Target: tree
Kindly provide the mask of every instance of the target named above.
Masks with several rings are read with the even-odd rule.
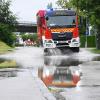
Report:
[[[85,33],[85,28],[86,28],[86,20],[85,20],[85,15],[82,12],[80,12],[80,10],[79,10],[79,0],[73,0],[73,3],[72,0],[58,0],[56,3],[57,3],[58,6],[61,6],[61,8],[68,9],[69,8],[69,9],[73,9],[77,11],[78,19],[79,19],[79,23],[81,27],[81,21],[83,22],[83,24],[82,27],[79,28],[80,29],[80,35]],[[81,19],[81,16],[84,16],[83,18]],[[80,19],[81,19],[81,20]]]
[[[7,1],[4,0],[0,1],[0,40],[4,41],[6,43],[10,46],[12,46],[13,42],[14,42],[15,38],[14,34],[12,33],[15,29],[15,26],[17,22],[16,19],[17,19],[15,15],[10,11],[10,5],[11,1]]]
[[[48,3],[47,7],[48,9],[52,9],[52,3]]]
[[[21,36],[24,41],[30,39],[32,41],[37,41],[37,37],[38,38],[36,33],[30,34],[26,34],[22,33]]]
[[[72,8],[76,8],[78,12],[78,14],[82,16],[86,19],[88,19],[89,23],[90,24],[94,26],[95,26],[95,27],[97,31],[97,49],[100,49],[100,1],[98,0],[69,0],[69,2],[61,3],[62,2],[66,0],[60,0],[56,1],[60,3],[59,4],[62,8],[63,6],[61,5],[65,5],[65,8],[67,3],[67,5],[70,4]]]
[[[71,2],[68,2],[68,0],[58,0],[57,3],[57,5],[62,7],[63,8],[71,8],[72,6]]]
[[[80,0],[78,1],[79,3],[79,8],[82,13],[84,13],[85,16],[89,19],[89,23],[94,26],[96,27],[97,33],[97,49],[100,49],[100,1],[98,0]],[[75,2],[74,4],[75,0],[72,0],[70,1],[74,3],[72,4],[76,6]]]

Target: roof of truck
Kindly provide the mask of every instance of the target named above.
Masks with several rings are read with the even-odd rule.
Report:
[[[46,14],[50,16],[53,15],[76,15],[76,12],[73,10],[61,9],[57,9],[59,10],[55,9],[57,10],[50,9],[52,10],[39,10],[37,14],[38,15],[42,17]]]

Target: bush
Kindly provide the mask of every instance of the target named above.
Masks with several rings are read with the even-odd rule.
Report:
[[[96,40],[95,36],[87,36],[87,47],[96,47],[96,41],[95,38]],[[80,36],[81,47],[85,47],[86,40],[86,36]]]
[[[1,0],[0,3],[0,40],[4,41],[6,43],[10,46],[12,46],[15,40],[15,37],[13,33],[11,33],[15,31],[15,26],[17,22],[16,20],[17,20],[16,16],[13,14],[14,13],[10,11],[10,9],[11,1],[9,0]]]
[[[32,41],[37,41],[37,37],[38,38],[36,33],[30,34],[23,34],[23,32],[21,36],[24,41],[30,39]]]
[[[16,48],[17,47],[21,47],[25,45],[23,44],[15,43]]]
[[[16,37],[12,32],[9,25],[5,24],[0,24],[0,40],[1,40],[6,43],[10,46],[12,46],[14,42],[16,39]]]

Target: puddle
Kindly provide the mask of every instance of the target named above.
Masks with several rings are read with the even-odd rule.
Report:
[[[47,56],[49,57],[44,57],[44,63],[45,65],[54,66],[58,66],[56,67],[61,66],[66,66],[64,67],[68,66],[66,67],[71,66],[78,66],[78,65],[83,63],[84,62],[72,56],[65,56],[67,57],[59,56],[55,56],[51,57]]]
[[[100,87],[100,85],[80,85],[80,87],[91,87],[89,88],[94,87],[95,88],[96,87]]]
[[[3,69],[5,70],[0,70],[0,77],[16,77],[17,75],[17,70],[9,69],[11,70],[7,69]]]
[[[92,61],[100,61],[100,56],[97,56],[93,58]]]
[[[15,60],[12,60],[0,59],[0,79],[4,78],[5,77],[16,77],[17,75],[18,70],[16,69],[18,66]]]
[[[79,66],[77,66],[81,63],[77,60],[76,60],[69,58],[62,58],[64,59],[55,58],[57,59],[53,58],[52,60],[51,56],[49,59],[49,57],[45,57],[44,60],[44,66],[38,69],[38,75],[47,87],[53,87],[51,86],[60,87],[75,87],[79,81],[80,79],[81,74],[79,68]]]
[[[61,94],[62,90],[63,92],[65,88],[69,88],[76,87],[81,78],[82,73],[81,73],[79,65],[83,63],[84,62],[79,61],[79,59],[76,59],[71,56],[65,56],[67,57],[59,56],[55,56],[51,57],[53,56],[48,57],[50,56],[45,56],[44,59],[44,66],[40,68],[38,68],[38,76],[44,83],[50,91],[55,97],[58,100],[66,100],[66,98],[62,95]]]
[[[94,80],[91,81],[83,80],[84,77],[83,76],[87,75],[87,79],[90,74],[91,77],[90,76],[91,80],[93,78],[91,75],[93,75],[93,73],[92,74],[90,73],[93,67],[96,67],[96,70],[93,69],[93,71],[94,72],[100,68],[95,66],[91,67],[91,64],[89,68],[88,63],[86,67],[82,68],[84,66],[80,66],[80,64],[82,65],[86,62],[93,61],[100,61],[100,57],[96,57],[99,55],[92,54],[86,50],[84,49],[80,49],[82,50],[78,53],[74,53],[67,51],[65,52],[68,52],[64,55],[60,54],[60,50],[58,55],[58,52],[56,56],[56,54],[53,55],[55,56],[43,56],[43,53],[41,47],[40,49],[36,48],[24,48],[22,51],[22,48],[15,52],[15,54],[3,56],[5,57],[9,59],[9,58],[14,59],[20,64],[20,66],[22,69],[25,68],[29,70],[34,70],[34,75],[37,75],[37,67],[38,69],[38,75],[48,88],[52,93],[52,91],[54,92],[55,90],[54,96],[59,100],[65,99],[59,94],[61,94],[61,90],[63,91],[67,90],[64,97],[67,96],[73,97],[72,99],[68,98],[68,100],[73,100],[74,96],[72,95],[76,95],[78,92],[78,96],[75,97],[80,99],[79,95],[83,94],[84,95],[88,93],[93,94],[91,91],[92,90],[94,91],[94,88],[88,92],[88,90],[79,92],[75,91],[76,88],[79,87],[78,89],[80,88],[77,84],[81,82],[81,81],[85,81],[86,82],[82,85],[86,84],[86,85],[91,83],[92,81],[94,84]],[[19,71],[15,70],[7,70],[9,71],[4,71],[0,72],[0,80],[2,76],[3,77],[16,77],[17,75],[18,74],[18,76],[22,75],[26,78],[24,75],[26,75],[26,73],[17,73]],[[97,74],[98,79],[95,81],[98,82],[99,80],[99,71]],[[99,87],[99,85],[97,84],[93,86],[94,87]],[[94,79],[96,78],[95,73],[94,75]],[[1,62],[3,62],[5,61],[1,59]],[[81,79],[81,75],[83,74],[82,78]],[[51,51],[49,52],[54,52],[55,51]],[[81,68],[82,70],[82,72],[81,73]],[[98,90],[97,93],[99,93]],[[36,77],[38,76],[33,76]],[[87,69],[88,67],[88,71]],[[92,87],[92,85],[90,86]],[[81,88],[82,90],[82,87]],[[97,91],[97,88],[96,89]],[[71,93],[73,94],[70,94]]]

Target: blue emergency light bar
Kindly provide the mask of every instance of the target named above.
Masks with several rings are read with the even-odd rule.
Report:
[[[50,10],[46,12],[46,15],[51,16],[75,16],[76,14],[76,12],[71,10]]]

